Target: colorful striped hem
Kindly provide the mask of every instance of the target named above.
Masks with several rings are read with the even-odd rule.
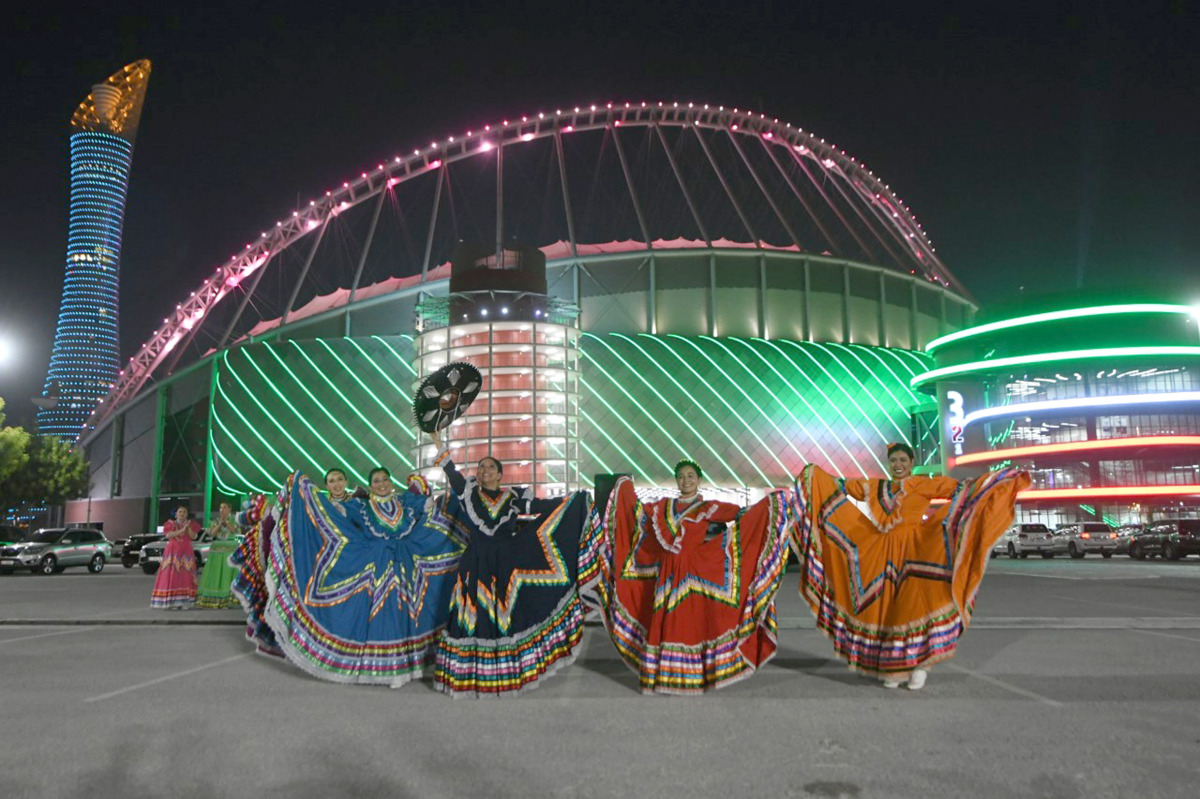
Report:
[[[271,548],[269,569],[265,575],[266,592],[269,599],[263,612],[263,619],[274,634],[275,644],[287,660],[312,676],[339,683],[384,685],[398,687],[421,677],[432,663],[438,630],[434,629],[411,637],[371,642],[347,639],[332,635],[313,619],[296,597],[295,582],[287,554],[289,531],[286,517],[280,519]]]
[[[511,695],[536,688],[541,680],[573,662],[583,633],[584,607],[575,591],[570,591],[543,623],[516,635],[495,639],[467,638],[451,638],[443,633],[438,642],[434,677],[436,689],[456,697],[493,697]]]

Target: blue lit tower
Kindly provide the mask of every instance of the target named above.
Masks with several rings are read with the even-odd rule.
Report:
[[[148,59],[127,65],[93,88],[71,117],[70,156],[70,211],[64,287],[50,363],[43,395],[35,401],[40,408],[37,421],[39,432],[74,440],[97,404],[109,391],[118,374],[119,269],[123,219],[134,144],[151,68]]]

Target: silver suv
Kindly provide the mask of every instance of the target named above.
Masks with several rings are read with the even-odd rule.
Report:
[[[1055,533],[1056,551],[1064,551],[1071,557],[1077,559],[1082,558],[1088,553],[1099,553],[1105,558],[1111,558],[1120,543],[1120,538],[1110,525],[1102,522],[1083,522],[1060,527]]]
[[[0,548],[0,573],[11,574],[14,569],[26,568],[33,572],[49,575],[59,573],[70,566],[85,566],[93,573],[100,573],[111,556],[111,544],[100,530],[89,528],[45,528],[37,531],[26,541]]]
[[[1040,553],[1043,558],[1053,558],[1055,554],[1055,548],[1054,535],[1045,524],[1038,523],[1017,523],[1005,533],[1002,539],[1009,558],[1027,558],[1031,552]]]

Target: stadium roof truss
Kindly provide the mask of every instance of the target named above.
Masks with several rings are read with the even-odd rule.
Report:
[[[355,206],[374,199],[365,240],[345,304],[353,305],[379,216],[391,188],[426,175],[434,182],[431,221],[422,238],[421,279],[426,279],[435,263],[435,231],[450,164],[486,156],[494,159],[496,245],[506,240],[504,169],[506,150],[540,140],[549,141],[558,179],[547,182],[546,191],[559,193],[569,257],[579,258],[580,224],[573,207],[564,140],[589,131],[602,131],[611,142],[627,196],[644,248],[652,251],[655,239],[678,238],[678,231],[655,230],[648,219],[646,191],[639,191],[634,155],[622,140],[632,128],[661,145],[665,160],[661,179],[684,199],[679,211],[709,248],[731,234],[757,248],[774,247],[813,253],[839,253],[839,240],[858,257],[928,281],[967,297],[971,296],[939,260],[925,232],[889,186],[844,151],[807,131],[761,114],[709,104],[646,102],[597,105],[524,116],[441,140],[387,161],[298,208],[224,263],[169,315],[120,373],[113,389],[87,424],[94,429],[158,375],[172,372],[187,345],[221,302],[238,304],[225,328],[209,333],[218,351],[230,344],[237,324],[272,260],[307,238],[312,243],[301,255],[299,276],[282,311],[280,326],[286,324],[330,223]],[[723,229],[718,231],[702,209],[709,200],[732,210]],[[700,168],[712,171],[703,177],[708,186],[701,192],[695,186]],[[686,145],[691,155],[683,164],[677,152]],[[764,238],[786,239],[766,245]]]

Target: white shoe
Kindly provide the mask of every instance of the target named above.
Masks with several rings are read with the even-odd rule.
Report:
[[[927,670],[918,668],[912,671],[908,684],[908,689],[914,691],[920,690],[925,686],[928,674]]]
[[[883,681],[882,686],[886,689],[896,689],[900,687],[902,681],[896,680],[888,679]]]

